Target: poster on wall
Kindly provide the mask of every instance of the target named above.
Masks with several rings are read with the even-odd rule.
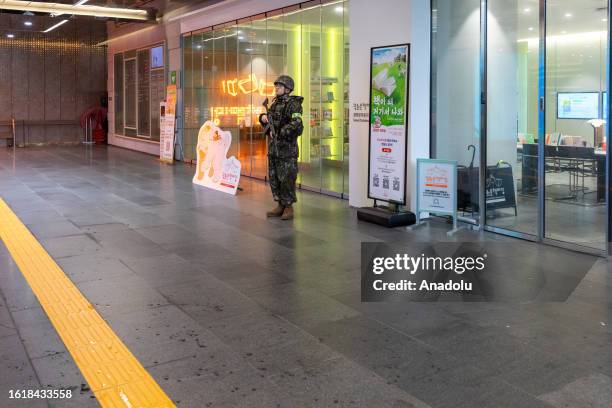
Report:
[[[160,121],[160,159],[162,162],[172,164],[174,159],[174,139],[175,115],[168,112],[169,111],[167,102],[160,102],[160,111],[159,115]]]
[[[200,129],[198,135],[198,139],[196,148],[197,160],[196,172],[193,178],[193,183],[199,185],[230,194],[235,195],[238,187],[241,171],[241,162],[233,156],[226,158],[231,144],[232,138],[231,132],[222,130],[211,121],[206,121]]]
[[[410,51],[410,44],[371,48],[370,85],[369,146],[368,197],[397,204],[404,205],[406,201],[407,124],[408,90]]]
[[[177,100],[177,89],[176,85],[168,85],[166,88],[166,96],[167,110],[169,114],[175,115],[176,106]]]

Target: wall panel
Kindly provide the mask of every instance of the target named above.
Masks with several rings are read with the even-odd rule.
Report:
[[[3,35],[0,39],[0,122],[14,118],[25,121],[26,140],[27,144],[78,143],[83,133],[78,124],[81,114],[88,108],[100,103],[100,98],[106,94],[106,47],[95,45],[106,38],[106,26],[104,22],[81,18],[72,19],[66,24],[50,33],[46,34],[40,32],[58,21],[46,16],[32,16],[28,17],[33,23],[31,31],[23,29],[24,16],[0,14],[0,27],[15,34],[14,38],[9,38]],[[21,129],[18,129],[18,143],[21,143]],[[62,120],[61,124],[48,122]]]

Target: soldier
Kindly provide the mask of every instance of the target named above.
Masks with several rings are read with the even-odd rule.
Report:
[[[294,82],[292,78],[286,75],[281,75],[274,83],[276,95],[268,111],[259,117],[260,122],[264,128],[264,132],[270,136],[268,150],[269,178],[274,201],[278,203],[276,207],[267,213],[267,217],[280,217],[284,220],[291,220],[294,214],[292,204],[297,201],[296,194],[296,181],[298,170],[297,158],[299,153],[297,139],[302,133],[303,129],[302,116],[302,107],[303,97],[290,95],[294,88]]]

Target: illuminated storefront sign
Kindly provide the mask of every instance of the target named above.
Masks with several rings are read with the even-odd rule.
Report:
[[[240,126],[254,126],[253,122],[257,123],[259,115],[265,112],[265,110],[262,106],[246,105],[244,106],[222,106],[210,107],[210,116],[216,125],[233,126],[239,125]]]
[[[222,87],[223,93],[228,94],[232,96],[236,96],[240,93],[246,95],[257,93],[262,96],[274,96],[274,84],[271,82],[267,82],[261,78],[257,78],[256,74],[251,74],[245,78],[241,79],[236,78],[231,80],[222,80]]]

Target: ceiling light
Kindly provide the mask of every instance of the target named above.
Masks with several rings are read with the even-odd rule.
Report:
[[[73,5],[78,6],[88,2],[90,0],[80,0],[78,1]]]
[[[336,7],[335,8],[335,12],[339,13],[343,13],[344,9],[342,6],[338,6]]]
[[[39,1],[9,0],[0,0],[0,9],[9,10],[38,12],[42,13],[57,14],[80,15],[112,18],[136,20],[149,20],[148,12],[145,10],[122,8],[106,7],[90,5],[77,5],[58,3],[47,3]]]
[[[602,22],[606,22],[609,20],[606,18],[602,18],[601,20]]]
[[[245,51],[249,52],[254,50],[251,48],[247,48],[246,47]]]
[[[26,21],[25,20],[24,25],[30,27],[28,26],[32,26],[32,22],[30,21]]]
[[[564,30],[560,32],[563,34],[566,34],[568,32]]]
[[[14,34],[10,33],[5,36],[8,38],[14,38],[15,36]]]
[[[524,13],[528,13],[532,10],[530,8],[526,8],[524,9],[523,10]]]
[[[267,41],[265,40],[262,41],[263,44],[267,44]]]
[[[58,23],[50,27],[43,31],[45,33],[47,33],[64,24],[69,21],[66,18]]]
[[[244,40],[244,37],[242,36],[238,36],[238,40]]]
[[[565,12],[565,17],[568,18],[572,17],[573,16],[572,13],[568,13],[570,12],[566,13]]]
[[[533,31],[535,29],[533,27],[529,27],[528,29],[529,31]]]

